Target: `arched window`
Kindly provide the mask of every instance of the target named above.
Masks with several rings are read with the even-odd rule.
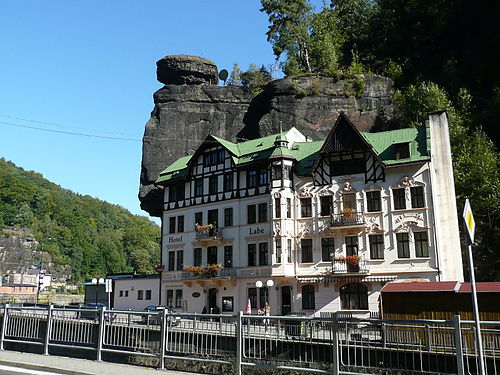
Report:
[[[315,310],[315,293],[314,286],[312,285],[306,285],[302,286],[302,309],[307,310]]]
[[[352,283],[342,286],[340,289],[341,305],[341,309],[348,310],[368,310],[368,291],[367,287],[361,284],[356,283]]]

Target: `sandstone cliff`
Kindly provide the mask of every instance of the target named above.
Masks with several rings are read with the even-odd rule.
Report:
[[[285,130],[294,127],[312,139],[324,139],[341,110],[345,112],[360,130],[371,130],[381,113],[390,116],[393,83],[390,79],[378,76],[340,80],[334,77],[312,76],[278,79],[269,83],[260,94],[254,96],[248,88],[236,86],[217,86],[217,67],[213,62],[197,57],[177,55],[164,57],[157,64],[157,79],[166,85],[154,94],[154,109],[146,125],[143,141],[143,154],[139,196],[142,208],[154,216],[160,216],[162,204],[161,192],[153,183],[163,169],[178,158],[193,152],[209,133],[229,140],[250,139],[279,132],[280,126]]]

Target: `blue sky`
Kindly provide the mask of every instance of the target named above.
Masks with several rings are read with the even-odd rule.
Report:
[[[153,107],[152,94],[162,86],[156,79],[156,61],[165,55],[186,54],[201,56],[213,60],[220,69],[231,69],[233,62],[238,62],[244,70],[251,63],[269,65],[274,63],[272,48],[266,40],[267,16],[259,12],[260,2],[256,0],[195,0],[173,1],[161,0],[121,1],[73,0],[4,0],[0,5],[0,156],[28,170],[35,170],[51,181],[81,194],[86,194],[123,206],[135,214],[147,215],[139,207],[138,192],[141,157],[141,138]],[[10,124],[111,137],[131,138],[137,141],[115,140],[46,132]],[[321,0],[312,2],[319,5]]]

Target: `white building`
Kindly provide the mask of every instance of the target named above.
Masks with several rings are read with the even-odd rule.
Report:
[[[425,281],[462,280],[462,265],[447,122],[445,113],[431,114],[427,126],[376,133],[360,133],[344,114],[340,115],[325,141],[310,141],[294,128],[280,134],[235,144],[209,135],[193,155],[179,159],[162,172],[156,184],[164,186],[164,207],[162,221],[162,271],[160,287],[160,303],[184,311],[234,313],[245,309],[250,299],[253,314],[268,301],[273,315],[294,313],[317,314],[339,310],[362,316],[379,309],[379,292],[386,282],[397,280]]]
[[[113,281],[113,287],[112,296],[113,300],[111,304],[112,308],[119,310],[131,310],[140,311],[151,305],[158,305],[159,301],[159,275],[113,275],[107,277]]]

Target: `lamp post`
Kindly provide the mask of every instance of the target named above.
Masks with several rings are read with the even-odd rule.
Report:
[[[94,278],[91,281],[92,285],[96,286],[95,287],[95,303],[97,307],[98,299],[98,291],[99,285],[104,285],[105,283],[105,279],[103,278],[98,278],[100,279]]]
[[[267,303],[268,303],[269,294],[269,290],[273,285],[274,287],[274,281],[270,279],[266,281],[266,286],[268,289],[268,293],[267,291],[266,297],[264,302]],[[260,295],[260,290],[264,285],[262,281],[258,280],[255,283],[256,288],[259,289],[259,297]]]

